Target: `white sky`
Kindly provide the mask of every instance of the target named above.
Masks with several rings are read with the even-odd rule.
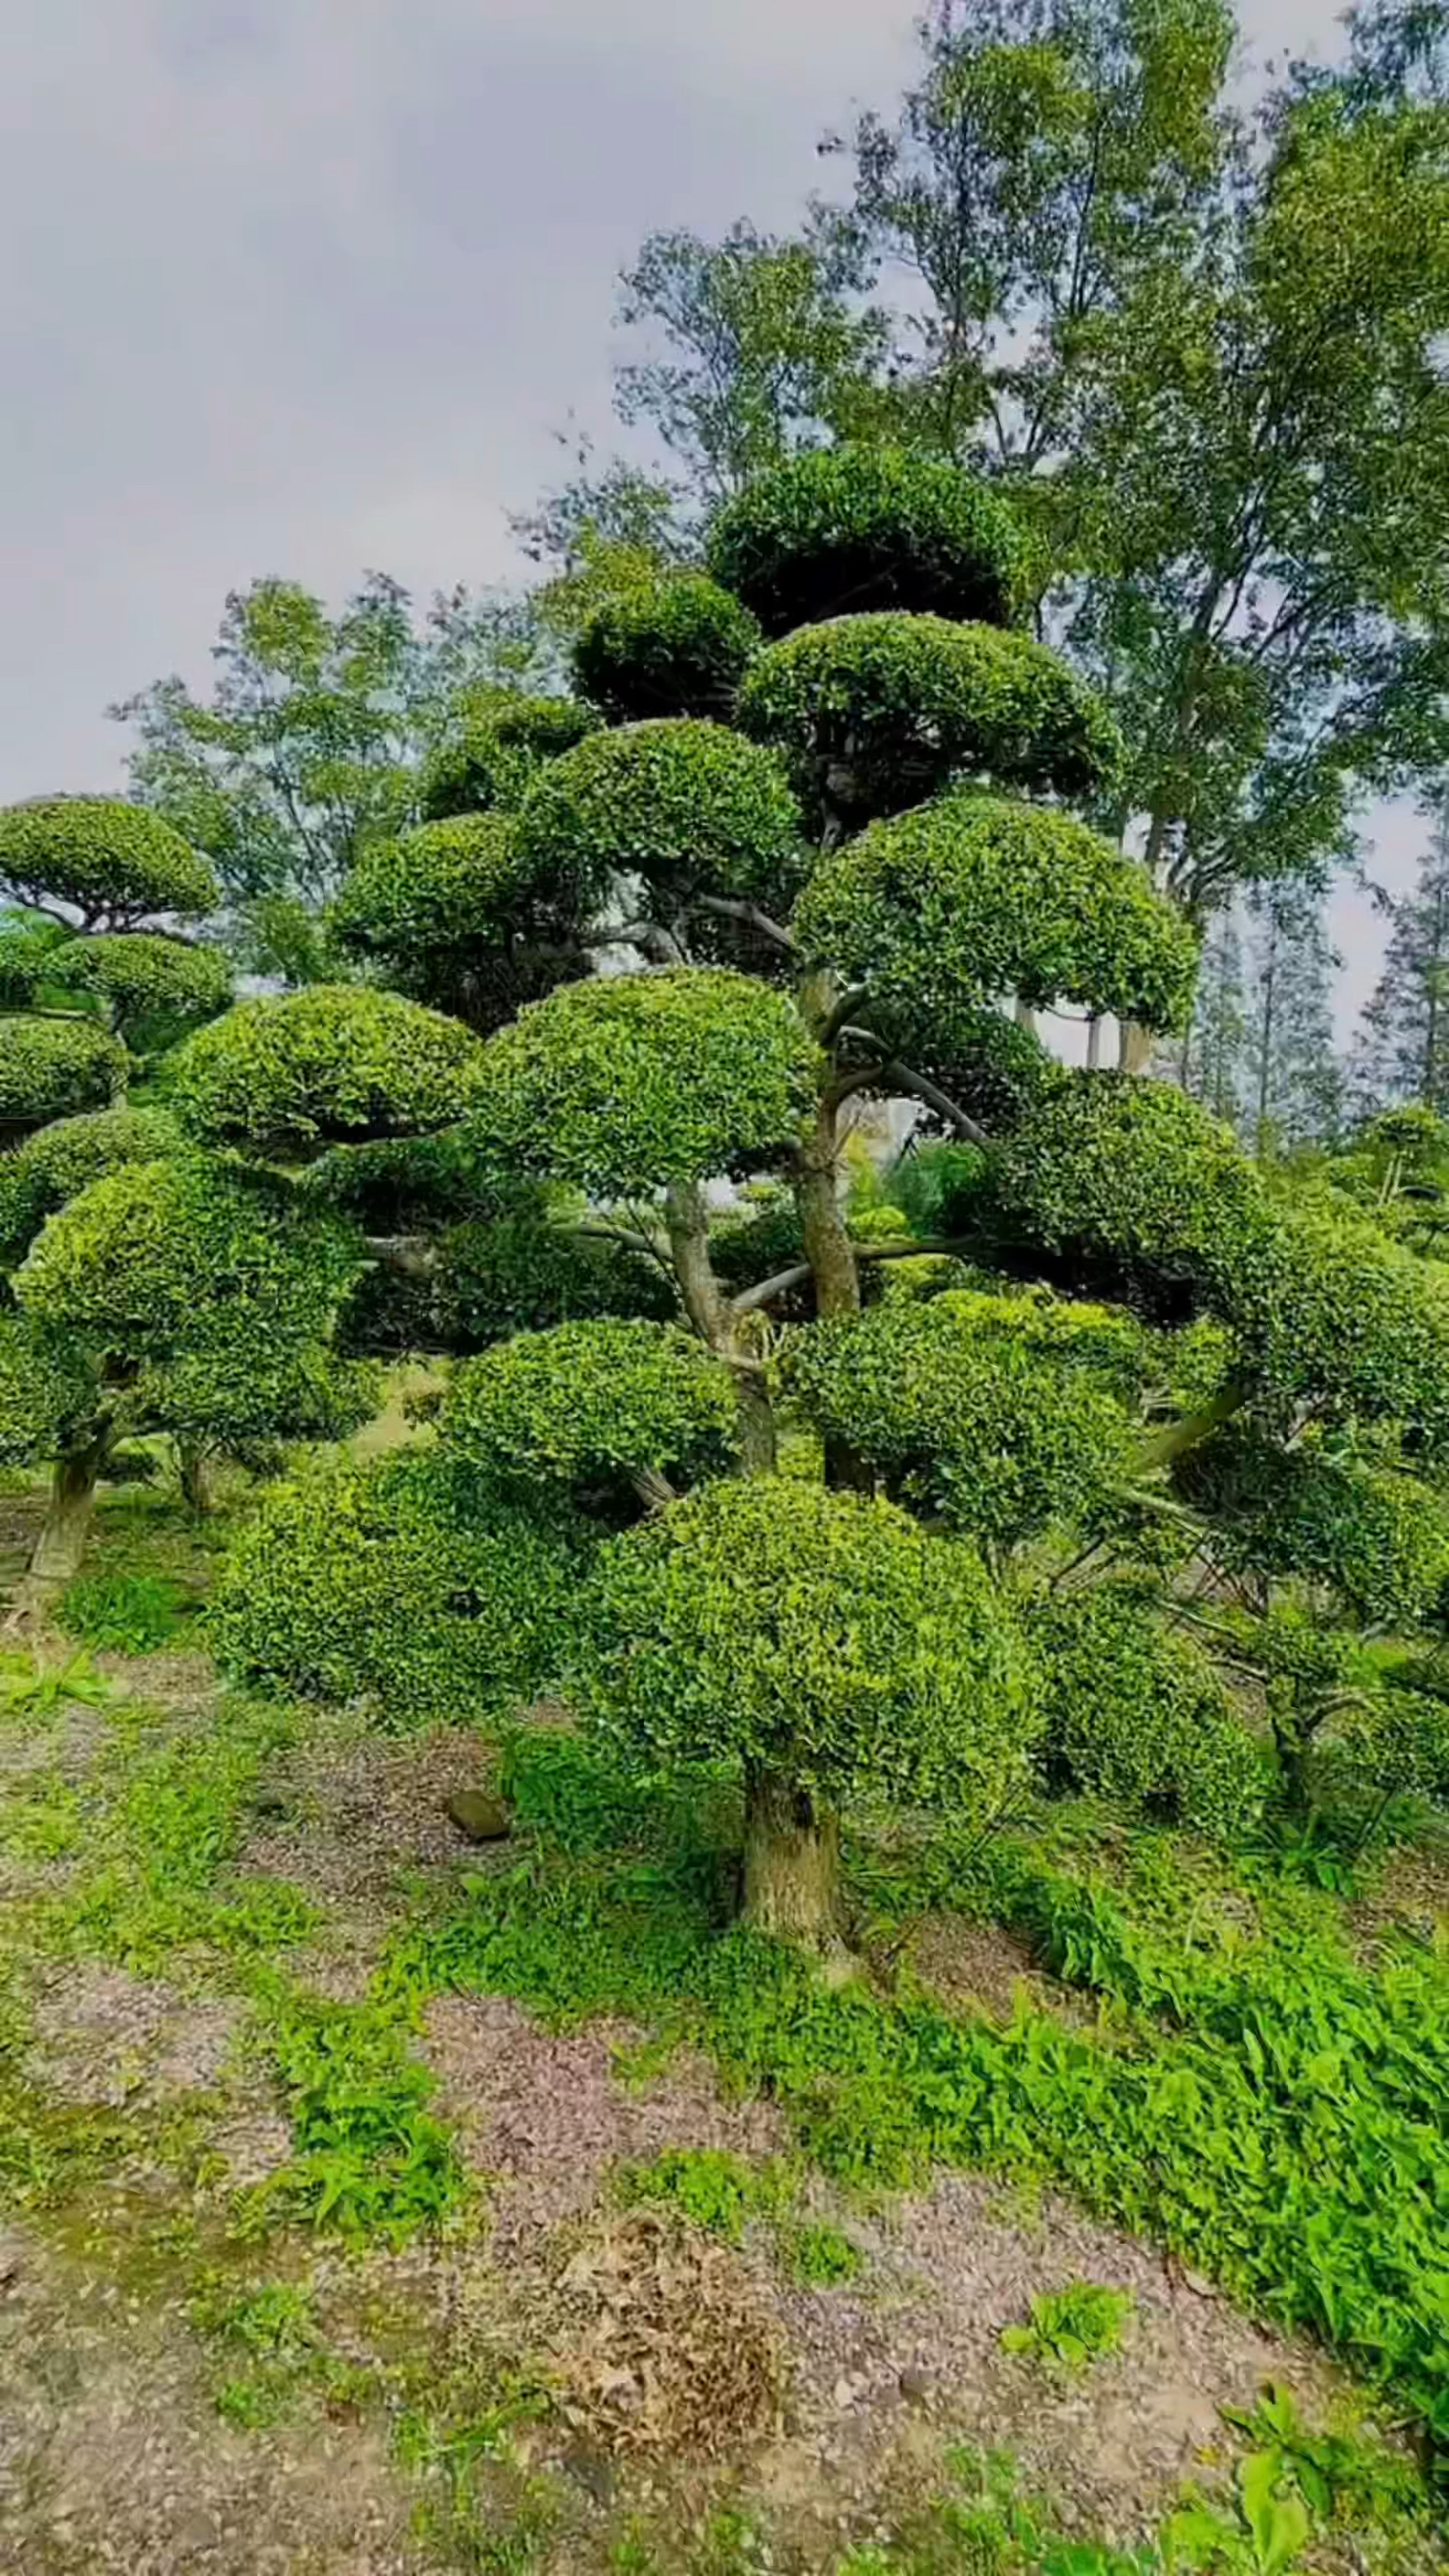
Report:
[[[323,0],[9,0],[0,124],[0,327],[11,389],[0,418],[0,548],[7,607],[0,644],[0,802],[45,789],[117,784],[125,739],[103,707],[173,669],[201,684],[225,591],[267,572],[296,577],[337,601],[367,566],[390,570],[418,592],[517,573],[503,512],[529,503],[558,467],[552,434],[573,414],[608,444],[613,278],[648,229],[673,224],[718,230],[739,214],[784,227],[818,178],[815,139],[859,102],[888,107],[911,69],[910,0]],[[1332,47],[1332,10],[1251,0],[1245,23],[1259,54]],[[1383,933],[1362,899],[1345,895],[1334,912],[1349,1018],[1373,980]],[[1412,813],[1375,816],[1376,872],[1404,883],[1422,832]]]

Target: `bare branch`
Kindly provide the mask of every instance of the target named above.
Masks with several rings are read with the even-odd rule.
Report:
[[[753,903],[742,900],[703,894],[691,898],[698,907],[723,918],[731,919],[752,930],[790,954],[798,953],[798,943],[791,932]]]
[[[966,1239],[926,1238],[879,1244],[851,1243],[849,1248],[858,1262],[871,1263],[925,1256],[962,1255],[974,1248]],[[812,1274],[810,1263],[801,1262],[743,1291],[732,1301],[734,1314],[739,1315],[754,1311],[809,1280]]]
[[[869,998],[868,987],[855,986],[847,989],[838,999],[821,1032],[821,1044],[828,1048],[845,1032],[860,1008]],[[855,1031],[851,1034],[870,1036],[869,1032]]]

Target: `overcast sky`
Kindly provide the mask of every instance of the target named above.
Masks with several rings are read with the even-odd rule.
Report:
[[[125,736],[103,716],[106,703],[173,669],[201,684],[225,591],[267,572],[297,577],[337,601],[366,566],[387,569],[418,590],[511,577],[517,569],[503,513],[532,500],[558,467],[553,435],[572,415],[607,441],[613,278],[646,231],[665,225],[788,224],[817,178],[816,136],[858,103],[888,104],[910,71],[911,0],[6,0],[6,79],[0,97],[0,324],[9,384],[0,424],[0,516],[7,598],[0,652],[0,802],[35,791],[119,784]],[[1264,49],[1331,47],[1333,11],[1304,0],[1252,0],[1246,22]],[[1353,1003],[1371,983],[1381,934],[1360,900],[1336,908]],[[1421,834],[1412,816],[1382,817],[1380,870],[1401,883]]]

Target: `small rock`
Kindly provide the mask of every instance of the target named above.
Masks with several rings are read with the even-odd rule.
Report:
[[[900,2371],[899,2380],[900,2394],[910,2402],[921,2404],[928,2402],[935,2395],[937,2383],[933,2374],[925,2368],[910,2366]]]
[[[221,2531],[217,2518],[204,2509],[192,2507],[185,2510],[177,2517],[173,2532],[175,2544],[180,2550],[205,2551],[219,2546]]]
[[[584,2444],[573,2444],[560,2457],[560,2467],[599,2507],[606,2508],[613,2503],[616,2486],[615,2472],[607,2459]]]
[[[487,1843],[507,1839],[511,1833],[511,1820],[508,1809],[501,1799],[479,1791],[463,1790],[451,1794],[446,1801],[446,1813],[464,1838],[475,1843]]]
[[[1198,2271],[1183,2266],[1181,2276],[1185,2287],[1196,2296],[1206,2299],[1216,2299],[1222,2296],[1216,2283]]]
[[[22,2267],[23,2249],[19,2236],[11,2231],[0,2230],[0,2287],[6,2286],[15,2280]]]

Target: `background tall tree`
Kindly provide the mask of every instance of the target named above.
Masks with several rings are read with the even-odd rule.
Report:
[[[1247,902],[1250,931],[1243,1051],[1245,1139],[1260,1159],[1332,1140],[1343,1086],[1334,1043],[1333,980],[1338,963],[1324,931],[1321,902],[1310,891],[1291,881],[1256,889]]]
[[[1391,926],[1381,978],[1363,1014],[1349,1074],[1355,1102],[1361,1111],[1375,1111],[1406,1103],[1419,1104],[1442,1115],[1449,1110],[1449,814],[1440,814],[1420,863],[1415,889],[1391,905]]]
[[[372,573],[334,619],[321,601],[296,583],[267,578],[228,598],[213,656],[217,674],[210,698],[199,697],[179,676],[158,681],[111,710],[139,736],[129,762],[133,791],[208,857],[228,905],[249,922],[256,962],[269,971],[315,972],[313,921],[363,851],[417,816],[421,763],[472,688],[521,687],[553,664],[552,648],[524,605],[474,597],[462,590],[435,597],[420,627],[407,593],[387,576]]]
[[[663,352],[620,378],[626,416],[664,443],[695,506],[729,491],[745,462],[840,431],[902,439],[1007,478],[1037,538],[1039,623],[1105,692],[1123,727],[1129,757],[1102,818],[1144,856],[1155,880],[1203,915],[1239,883],[1317,873],[1346,855],[1360,802],[1432,770],[1445,748],[1449,409],[1443,354],[1449,311],[1449,124],[1436,92],[1444,32],[1437,9],[1366,12],[1335,66],[1291,69],[1246,108],[1235,65],[1236,19],[1226,0],[1003,0],[967,11],[943,0],[923,27],[921,75],[893,117],[871,114],[825,147],[851,171],[846,205],[816,208],[797,245],[760,240],[742,225],[718,245],[678,234],[647,246],[629,307],[664,338]],[[799,365],[800,305],[774,291],[785,273],[809,280],[807,345],[829,363]]]

